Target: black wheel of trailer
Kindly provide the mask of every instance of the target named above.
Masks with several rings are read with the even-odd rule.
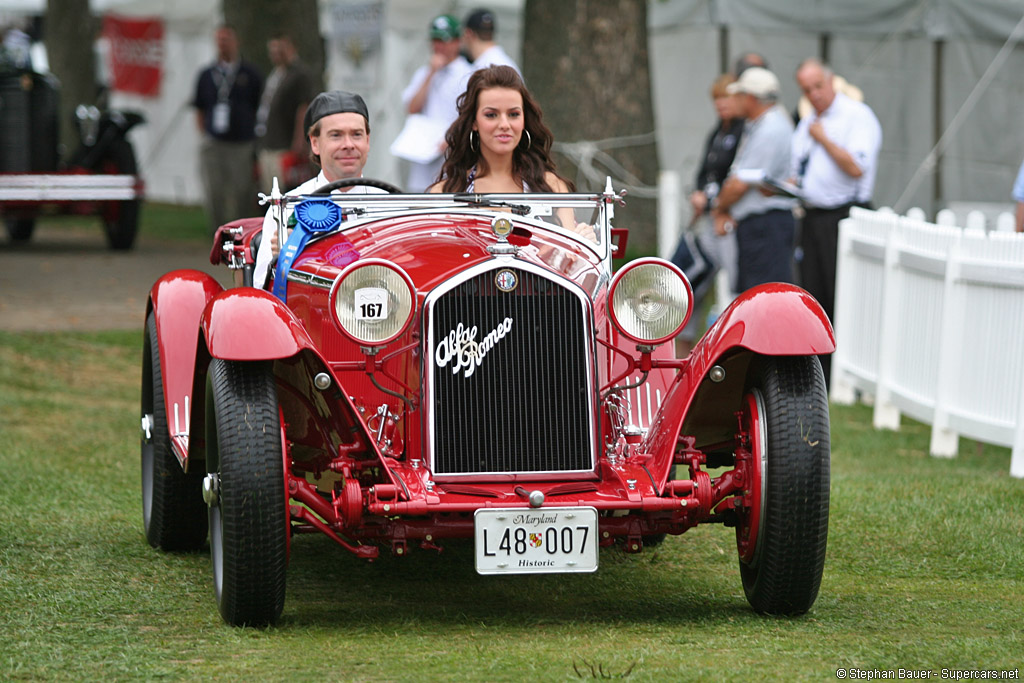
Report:
[[[201,549],[207,537],[207,512],[202,496],[202,484],[204,473],[197,468],[185,473],[172,451],[165,406],[159,350],[154,315],[150,314],[147,319],[144,337],[141,417],[142,430],[141,445],[141,480],[144,528],[147,540],[151,546],[170,551],[193,551]]]
[[[102,211],[102,218],[108,243],[112,250],[127,250],[132,248],[137,234],[141,203],[140,199],[106,202]],[[137,175],[137,164],[133,148],[129,140],[119,139],[112,142],[100,162],[99,167],[102,172],[110,174]]]
[[[744,402],[744,420],[754,461],[752,482],[747,497],[753,505],[741,510],[737,531],[741,576],[746,598],[757,612],[776,615],[799,615],[810,609],[818,594],[825,561],[829,511],[830,451],[829,412],[824,380],[819,361],[815,356],[801,357],[763,357],[755,362]]]
[[[35,223],[35,219],[31,218],[10,218],[5,220],[5,225],[8,236],[11,242],[16,243],[23,243],[30,240],[34,231]]]
[[[265,626],[275,622],[284,608],[289,520],[285,485],[281,427],[274,376],[269,362],[233,362],[216,359],[211,362],[207,378],[206,419],[207,462],[210,474],[206,485],[209,507],[210,541],[216,599],[221,615],[227,623],[238,626]]]

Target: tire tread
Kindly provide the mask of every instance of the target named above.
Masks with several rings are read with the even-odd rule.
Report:
[[[221,488],[220,507],[223,523],[223,584],[219,608],[225,620],[234,625],[264,626],[274,623],[283,611],[286,583],[287,547],[286,538],[288,521],[275,382],[268,363],[215,361],[209,367],[215,402]]]
[[[830,466],[830,430],[827,397],[822,373],[817,357],[768,357],[757,371],[764,396],[768,435],[767,481],[764,528],[758,566],[754,568],[741,564],[745,592],[752,607],[758,612],[781,615],[799,615],[810,609],[819,592],[826,554],[829,510]]]

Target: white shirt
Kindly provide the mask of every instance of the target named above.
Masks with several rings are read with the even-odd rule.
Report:
[[[474,69],[465,58],[460,56],[433,74],[421,114],[427,117],[444,123],[446,129],[458,116],[456,100],[465,91],[469,76]],[[429,66],[425,65],[418,69],[402,93],[402,102],[406,108],[430,73]]]
[[[465,90],[474,67],[461,55],[435,73],[429,83],[426,99],[422,109],[419,113],[437,123],[443,130],[447,130],[458,116],[457,99]],[[429,162],[409,162],[409,173],[405,189],[409,192],[423,192],[438,178],[443,162],[443,154]],[[409,103],[418,91],[430,73],[429,66],[424,65],[418,69],[402,94],[403,105],[407,108]]]
[[[741,176],[750,173],[769,179],[783,179],[790,166],[790,149],[793,126],[788,114],[779,106],[772,106],[755,119],[747,121],[743,136],[730,170],[730,175]],[[729,209],[730,215],[737,221],[774,210],[788,210],[793,208],[793,200],[779,195],[764,196],[758,187],[752,185]]]
[[[833,208],[854,202],[867,202],[872,198],[879,151],[882,143],[882,130],[877,118],[867,105],[856,101],[841,93],[837,93],[832,103],[821,115],[814,113],[800,121],[792,139],[791,174],[802,187],[805,203],[818,208]],[[811,137],[809,128],[817,119],[822,122],[827,137],[850,154],[862,171],[862,175],[858,178],[846,174],[831,157],[825,148]]]
[[[258,288],[263,288],[267,280],[270,264],[273,258],[271,246],[271,236],[277,233],[278,227],[273,217],[273,206],[265,216],[262,229],[262,239],[257,255],[254,268],[253,285]],[[289,196],[311,194],[321,187],[329,183],[322,170],[315,178],[309,180],[285,194]],[[372,194],[385,193],[385,190],[374,187],[360,185],[349,188],[348,193],[359,194]],[[285,208],[285,222],[289,218],[295,205]],[[341,193],[343,190],[335,190],[332,194]]]
[[[504,50],[500,45],[496,44],[486,50],[471,64],[474,71],[490,66],[499,65],[509,66],[515,69],[518,74],[522,76],[521,72],[518,66]]]

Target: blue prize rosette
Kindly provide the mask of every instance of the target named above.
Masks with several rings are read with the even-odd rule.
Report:
[[[287,295],[287,277],[292,265],[307,243],[314,235],[335,230],[343,220],[341,210],[330,198],[308,198],[298,204],[294,210],[296,225],[279,255],[272,293],[284,302]]]

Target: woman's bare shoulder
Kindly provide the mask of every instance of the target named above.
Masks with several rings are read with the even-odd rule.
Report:
[[[570,191],[567,185],[561,178],[551,171],[546,171],[544,178],[546,183],[554,192],[562,193]]]

